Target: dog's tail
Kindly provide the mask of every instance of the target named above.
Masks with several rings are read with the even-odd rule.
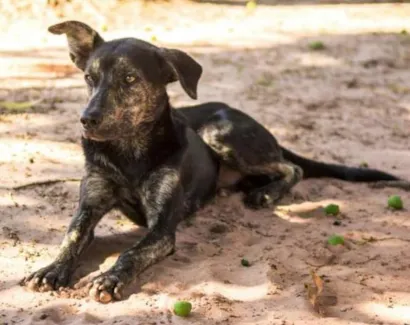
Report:
[[[401,179],[393,175],[375,169],[350,167],[342,165],[327,163],[316,161],[302,157],[285,148],[281,147],[282,149],[284,159],[287,160],[303,169],[303,178],[319,178],[326,177],[339,179],[354,182],[365,182],[388,181],[399,181]]]

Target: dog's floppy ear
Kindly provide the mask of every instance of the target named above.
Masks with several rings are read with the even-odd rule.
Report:
[[[87,61],[93,51],[99,46],[105,42],[100,35],[94,30],[89,26],[81,22],[72,20],[53,25],[48,28],[48,31],[52,33],[57,35],[66,34],[67,38],[70,56],[71,59],[78,68],[84,71]]]
[[[159,51],[160,54],[165,61],[166,65],[164,73],[164,77],[167,83],[173,82],[179,80],[182,87],[189,96],[193,99],[197,99],[197,89],[198,83],[202,73],[202,68],[200,64],[187,54],[182,51],[176,49],[172,49],[160,48]]]

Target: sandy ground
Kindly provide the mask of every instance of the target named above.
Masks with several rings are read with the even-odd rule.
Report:
[[[410,194],[396,189],[372,189],[365,185],[326,179],[303,181],[273,210],[251,211],[244,208],[238,195],[220,197],[177,230],[177,253],[143,273],[129,291],[126,300],[103,306],[86,298],[78,299],[52,293],[32,293],[17,285],[22,277],[52,261],[77,203],[79,182],[84,167],[79,142],[79,113],[85,102],[85,91],[81,76],[68,59],[64,38],[46,34],[46,26],[66,18],[82,19],[104,30],[103,37],[136,36],[162,45],[186,50],[202,64],[205,71],[199,87],[199,101],[222,100],[245,111],[264,123],[284,145],[309,157],[357,166],[362,162],[410,179],[410,36],[400,32],[410,28],[410,4],[354,5],[258,6],[254,12],[247,12],[244,6],[184,3],[145,6],[127,2],[115,10],[106,1],[103,9],[67,7],[68,17],[58,17],[35,6],[35,17],[28,14],[12,16],[2,7],[6,16],[1,20],[0,71],[0,204],[2,213],[0,235],[0,324],[255,324],[259,325],[278,324],[410,324],[410,218],[408,210],[394,212],[386,208],[387,196],[400,194],[407,206]],[[110,267],[120,252],[138,239],[143,232],[117,213],[110,213],[98,227],[96,240],[83,260],[74,280],[86,279]],[[338,304],[325,308],[327,317],[319,317],[308,302],[304,283],[311,283],[310,270],[325,278],[325,286],[337,294]],[[177,299],[187,299],[193,303],[193,314],[187,320],[174,316],[169,309]],[[331,202],[341,205],[340,225],[316,208]],[[172,101],[176,106],[192,103],[176,83],[169,88]],[[336,233],[346,237],[348,245],[333,250],[325,246],[326,237]],[[29,107],[5,107],[4,101],[36,101]],[[318,39],[326,45],[324,50],[312,51],[308,45]],[[46,185],[31,184],[48,180],[66,180]],[[245,256],[251,263],[251,267],[242,267],[240,261]]]

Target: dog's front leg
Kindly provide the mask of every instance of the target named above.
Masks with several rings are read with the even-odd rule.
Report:
[[[160,179],[153,177],[153,183],[147,186],[142,190],[143,194],[142,202],[145,211],[148,224],[150,230],[146,236],[135,245],[121,254],[114,265],[107,271],[94,279],[89,285],[89,295],[95,300],[103,303],[107,303],[113,300],[118,300],[122,299],[124,288],[137,278],[139,274],[152,265],[158,262],[167,256],[173,253],[175,245],[175,236],[177,225],[183,213],[184,200],[182,187],[176,175],[171,173]]]
[[[94,228],[101,219],[114,205],[112,189],[107,181],[98,174],[92,173],[83,178],[80,189],[80,197],[79,206],[69,226],[60,248],[58,255],[54,261],[49,265],[33,273],[29,276],[21,281],[22,284],[35,291],[47,291],[54,290],[67,285],[77,265],[78,260],[80,256],[89,245],[93,239],[94,235]]]
[[[159,229],[159,227],[154,227],[138,244],[122,253],[112,268],[94,279],[89,285],[89,296],[95,300],[103,303],[107,303],[113,300],[118,300],[122,299],[123,289],[137,277],[142,271],[164,258],[168,255],[173,252],[175,241],[175,233],[170,232],[165,229]]]

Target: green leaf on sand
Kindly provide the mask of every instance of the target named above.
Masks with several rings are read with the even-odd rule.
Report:
[[[328,243],[329,244],[333,246],[342,245],[343,245],[345,241],[344,242],[344,237],[339,235],[333,235],[329,237],[327,241]]]
[[[334,216],[340,213],[340,209],[338,205],[334,204],[331,204],[327,205],[324,209],[324,210],[327,216],[328,215],[334,215]]]
[[[178,316],[183,317],[187,317],[190,313],[192,309],[192,305],[190,302],[184,301],[179,301],[174,304],[174,313]]]
[[[325,49],[325,46],[323,42],[321,41],[314,41],[310,43],[309,44],[309,48],[312,50],[321,50]]]
[[[388,198],[388,205],[391,209],[392,208],[396,210],[400,210],[403,209],[403,203],[401,197],[397,195],[393,195]]]
[[[241,265],[245,267],[249,267],[250,266],[250,262],[246,259],[242,259],[241,261]]]
[[[12,101],[0,101],[0,110],[2,109],[8,112],[24,112],[30,109],[34,106],[40,103],[43,99],[43,98],[33,101],[16,102]]]

